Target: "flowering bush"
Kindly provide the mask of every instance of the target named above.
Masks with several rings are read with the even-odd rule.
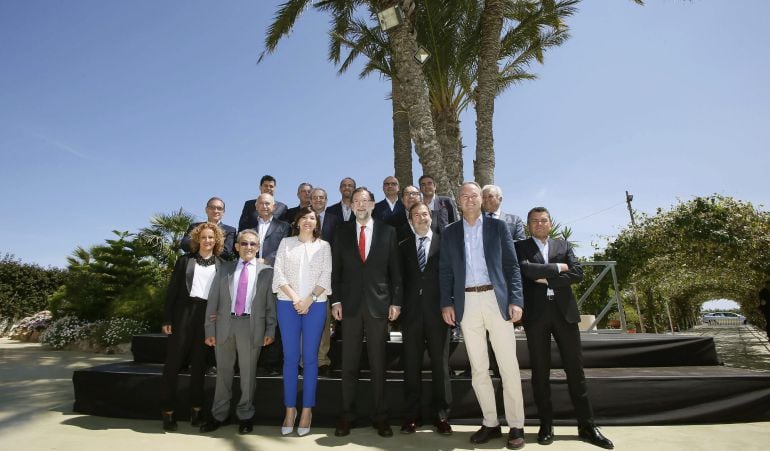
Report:
[[[145,333],[149,331],[149,326],[144,322],[132,319],[117,317],[102,322],[102,328],[95,330],[93,336],[98,340],[100,344],[107,346],[113,346],[130,341],[133,335]]]
[[[59,319],[52,323],[43,333],[40,338],[40,342],[56,349],[61,349],[70,343],[87,338],[89,334],[90,324],[75,317],[67,316]]]
[[[51,324],[52,318],[51,312],[46,310],[37,313],[31,316],[23,318],[20,322],[11,328],[9,335],[12,339],[23,340],[28,340],[32,336],[44,330]]]

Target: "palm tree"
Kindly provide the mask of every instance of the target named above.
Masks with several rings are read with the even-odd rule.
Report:
[[[180,253],[181,245],[181,241],[185,233],[194,219],[194,216],[180,208],[179,211],[168,214],[157,214],[151,217],[149,227],[145,227],[140,230],[137,235],[137,240],[138,244],[146,249],[152,257],[158,261],[169,273],[173,268]]]

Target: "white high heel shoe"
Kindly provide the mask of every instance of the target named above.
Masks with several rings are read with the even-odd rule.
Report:
[[[291,425],[289,426],[283,426],[282,424],[281,431],[281,435],[284,436],[290,435],[293,432],[295,423],[297,418],[297,413],[295,409],[294,416],[291,421]]]
[[[310,424],[306,427],[297,427],[297,435],[301,437],[304,436],[308,435],[310,431]],[[312,412],[310,415],[310,422],[312,422]]]

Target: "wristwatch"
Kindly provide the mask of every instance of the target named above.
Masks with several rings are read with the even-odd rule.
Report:
[[[310,293],[312,294],[312,298],[313,302],[316,302],[318,298],[318,296],[314,293]]]

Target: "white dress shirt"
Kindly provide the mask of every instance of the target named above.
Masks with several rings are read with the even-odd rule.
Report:
[[[370,217],[368,221],[364,226],[366,227],[364,234],[365,234],[365,255],[367,258],[371,247],[374,220]],[[356,220],[356,238],[358,244],[359,242],[360,233],[362,225]]]

